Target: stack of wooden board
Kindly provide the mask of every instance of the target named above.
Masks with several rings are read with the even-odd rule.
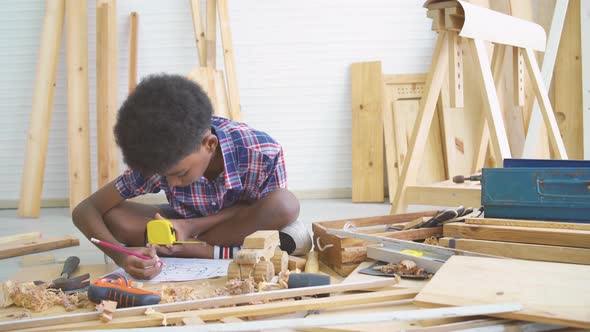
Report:
[[[0,238],[0,259],[18,256],[45,251],[79,245],[79,239],[73,236],[68,235],[56,237],[42,238],[40,233],[36,232],[26,233],[13,235]]]
[[[442,227],[433,228],[402,230],[395,230],[386,228],[395,224],[396,228],[403,228],[403,225],[418,218],[434,216],[437,212],[435,211],[382,216],[363,218],[331,221],[317,222],[312,224],[314,238],[315,250],[319,251],[319,255],[320,261],[327,265],[340,275],[345,276],[349,275],[360,263],[366,260],[367,245],[378,245],[376,244],[357,239],[342,237],[326,233],[328,229],[347,229],[354,232],[374,235],[406,240],[422,240],[434,236],[440,236],[442,233]]]
[[[583,264],[590,264],[590,224],[504,219],[475,218],[468,219],[463,223],[452,223],[444,225],[443,232],[444,237],[439,240],[439,244],[446,247],[506,257],[542,261]]]

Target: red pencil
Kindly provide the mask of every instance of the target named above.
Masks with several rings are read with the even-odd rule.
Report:
[[[95,238],[90,238],[91,242],[119,251],[139,258],[147,260],[151,259],[151,257],[143,255],[125,248],[114,245],[105,241],[102,241]],[[163,262],[158,259],[158,263],[162,265],[166,265]]]

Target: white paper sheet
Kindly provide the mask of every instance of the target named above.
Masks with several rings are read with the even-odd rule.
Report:
[[[221,276],[226,276],[228,267],[231,260],[195,259],[187,258],[160,258],[166,265],[162,267],[161,273],[151,280],[138,280],[129,275],[121,268],[120,268],[114,272],[125,276],[130,280],[146,282],[152,282],[156,283],[161,282],[169,282],[184,281],[204,279]]]

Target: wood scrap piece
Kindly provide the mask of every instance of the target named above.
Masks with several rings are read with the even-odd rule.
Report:
[[[278,231],[264,230],[266,231],[258,231],[250,235],[245,238],[243,243],[242,248],[247,249],[265,249],[270,247],[274,247],[272,249],[280,244],[279,235]]]
[[[516,243],[500,241],[493,241],[444,237],[439,239],[439,243],[441,246],[487,254],[506,257],[540,261],[569,263],[590,265],[590,249],[532,244]]]
[[[319,253],[318,252],[314,250],[309,252],[306,257],[306,262],[304,271],[308,273],[317,273],[319,269],[319,263],[318,259],[319,257]]]
[[[281,250],[277,247],[275,251],[275,253],[271,259],[272,264],[273,262],[275,273],[277,274],[280,272],[288,270],[288,266],[289,256],[286,252]]]
[[[29,240],[34,239],[41,238],[41,233],[39,232],[31,232],[29,233],[25,233],[17,234],[1,237],[0,238],[0,244],[1,244],[22,240]]]
[[[477,239],[484,240],[493,240],[523,243],[552,245],[585,248],[590,248],[590,231],[579,230],[536,228],[501,226],[475,225],[459,223],[444,224],[443,233],[445,237]]]
[[[291,271],[298,269],[303,271],[305,267],[306,263],[306,259],[304,258],[299,257],[295,256],[289,256],[288,265],[288,269]]]
[[[590,285],[583,276],[590,275],[590,266],[508,259],[460,256],[452,256],[415,298],[414,303],[422,306],[458,306],[465,305],[503,303],[507,301],[514,301],[523,304],[523,309],[514,313],[491,315],[496,317],[586,328],[590,328],[590,317],[587,312],[590,305]]]
[[[581,230],[585,230],[590,231],[590,224],[582,223],[555,222],[547,221],[526,220],[512,219],[481,218],[469,218],[464,221],[468,224],[491,225],[506,226],[523,227],[546,228],[566,229]]]
[[[73,236],[66,236],[45,238],[36,240],[24,240],[11,242],[3,244],[0,244],[0,259],[44,251],[67,247],[75,246],[79,246],[79,239]]]

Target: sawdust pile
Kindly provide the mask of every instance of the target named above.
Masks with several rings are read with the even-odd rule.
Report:
[[[238,295],[252,293],[256,291],[256,284],[253,277],[251,277],[245,280],[232,279],[226,282],[225,287],[221,289],[216,290],[216,295],[219,296]]]
[[[9,280],[2,283],[2,295],[3,301],[2,306],[5,307],[13,304],[17,306],[37,312],[43,311],[54,305],[61,305],[68,311],[74,311],[76,308],[85,307],[90,304],[86,293],[65,294],[63,291],[49,288],[47,285],[36,285],[32,282],[22,283],[15,283]]]
[[[424,244],[431,245],[439,246],[439,242],[437,237],[435,236],[433,236],[426,239],[425,238]]]
[[[208,297],[203,295],[201,290],[197,288],[186,286],[175,287],[173,286],[163,286],[159,293],[161,299],[160,303],[169,303],[185,301],[196,300]]]
[[[399,274],[403,276],[411,276],[409,275],[418,276],[422,276],[427,277],[430,275],[423,269],[418,267],[414,261],[410,260],[403,260],[396,264],[390,263],[385,265],[377,266],[373,267],[374,270],[377,270],[387,274]]]

